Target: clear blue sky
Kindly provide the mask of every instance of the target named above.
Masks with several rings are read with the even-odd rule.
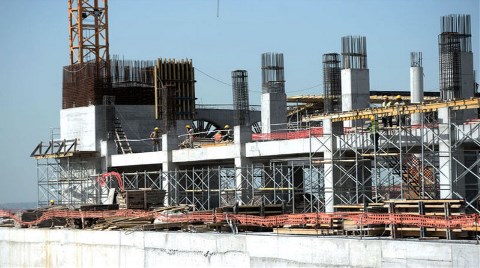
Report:
[[[231,84],[231,70],[244,69],[249,71],[250,104],[258,104],[260,99],[260,55],[264,52],[283,52],[285,59],[286,90],[288,95],[321,94],[322,74],[322,54],[334,52],[340,53],[342,35],[366,35],[371,90],[409,90],[409,53],[414,50],[423,52],[426,91],[438,90],[438,36],[440,32],[440,17],[449,14],[470,14],[472,18],[473,47],[475,68],[479,73],[479,0],[261,0],[220,0],[220,12],[217,18],[217,0],[110,0],[109,7],[110,53],[130,59],[191,58],[195,67],[219,80]],[[28,156],[39,142],[48,140],[51,128],[59,127],[59,113],[61,106],[62,66],[69,64],[67,0],[0,0],[0,7],[0,172],[0,203],[13,202],[37,201],[36,162]],[[198,104],[232,103],[231,88],[196,72]]]

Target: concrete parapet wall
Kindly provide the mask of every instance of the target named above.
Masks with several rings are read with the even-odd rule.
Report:
[[[0,267],[163,267],[311,267],[315,266],[326,267],[480,267],[480,246],[473,244],[444,241],[439,242],[366,239],[319,237],[280,236],[272,234],[203,234],[168,232],[132,232],[32,229],[1,228],[0,233]]]

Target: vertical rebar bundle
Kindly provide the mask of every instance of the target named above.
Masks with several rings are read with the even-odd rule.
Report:
[[[285,93],[284,65],[284,61],[282,53],[262,53],[262,93]]]
[[[341,103],[341,56],[337,53],[329,53],[323,55],[323,67],[324,89],[324,112],[332,112],[341,111],[342,108]]]
[[[115,54],[110,62],[110,79],[113,87],[133,87],[131,86],[140,87],[150,87],[153,85],[154,81],[153,69],[154,63],[153,61],[135,60],[128,60],[120,59]]]
[[[342,38],[342,53],[343,59],[344,69],[367,69],[367,52],[366,37],[360,36],[346,36]]]
[[[471,52],[471,30],[470,15],[448,15],[441,17],[441,33],[438,38],[439,44],[440,91],[442,100],[448,100],[462,98],[461,85],[461,52]]]
[[[422,52],[411,52],[410,55],[411,63],[411,67],[423,67],[422,64],[423,57],[422,56]]]
[[[161,88],[165,87],[169,90],[175,90],[175,93],[170,92],[164,98],[162,89],[159,92],[158,100],[163,100],[158,104],[163,106],[164,101],[174,101],[177,103],[174,106],[170,105],[164,110],[163,107],[157,107],[162,113],[161,119],[166,118],[168,122],[174,118],[177,120],[190,120],[194,118],[195,114],[195,89],[194,68],[191,60],[163,59],[161,58],[156,61],[157,85]],[[172,106],[175,110],[170,110]],[[163,114],[164,111],[168,114]]]
[[[442,16],[441,19],[441,33],[457,33],[459,41],[459,46],[460,52],[471,52],[472,47],[471,42],[471,20],[470,15],[450,14],[452,15]]]
[[[461,84],[460,77],[461,65],[460,46],[459,37],[457,33],[442,33],[439,37],[439,54],[440,82],[440,93],[442,100],[450,100],[455,99],[460,97]]]
[[[247,125],[250,123],[249,112],[249,105],[248,82],[248,72],[245,70],[236,70],[232,72],[232,88],[233,92],[234,120],[234,125]]]

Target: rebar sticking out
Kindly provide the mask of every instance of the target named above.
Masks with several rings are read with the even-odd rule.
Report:
[[[360,36],[346,36],[342,38],[342,52],[344,69],[367,69],[367,54],[366,37]]]
[[[458,36],[459,46],[460,52],[472,52],[471,35],[471,20],[470,15],[460,14],[450,14],[452,15],[441,16],[441,33],[456,33]]]
[[[442,33],[438,36],[439,46],[440,90],[441,100],[448,100],[457,99],[465,97],[462,92],[461,77],[462,59],[461,54],[465,52],[471,52],[471,40],[470,15],[449,15],[441,17],[441,27]]]
[[[234,125],[247,125],[250,123],[249,112],[249,105],[248,82],[248,72],[245,70],[236,70],[232,72],[232,87],[233,95],[234,117]]]
[[[423,67],[422,64],[422,60],[423,60],[422,56],[422,52],[412,52],[410,53],[411,63],[411,67]]]
[[[284,61],[282,53],[262,53],[262,93],[285,93],[284,65]]]
[[[324,88],[324,112],[333,112],[342,110],[341,101],[341,59],[340,54],[336,53],[329,53],[323,55],[323,66]]]

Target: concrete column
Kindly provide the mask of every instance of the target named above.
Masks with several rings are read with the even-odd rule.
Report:
[[[439,131],[440,135],[439,148],[440,185],[440,198],[465,198],[466,194],[465,184],[466,178],[470,178],[470,175],[459,177],[457,176],[461,174],[466,170],[458,163],[464,164],[472,161],[470,156],[465,157],[465,151],[463,146],[453,148],[452,146],[457,138],[455,134],[457,132],[451,127],[451,123],[455,123],[458,118],[454,116],[449,108],[440,108],[438,111]]]
[[[107,172],[109,167],[111,166],[111,155],[116,154],[117,154],[117,148],[115,144],[115,141],[111,140],[101,140],[100,143],[100,152],[102,160],[101,163],[101,168],[102,172]]]
[[[277,130],[286,128],[287,116],[286,94],[282,92],[280,93],[263,93],[261,99],[261,115],[262,129],[262,133],[270,133]]]
[[[172,173],[178,168],[177,164],[173,163],[172,158],[172,150],[178,149],[178,138],[176,132],[164,134],[162,136],[162,152],[164,155],[164,160],[162,163],[162,172],[165,172],[162,176],[163,184],[163,188],[167,193],[166,197],[170,196],[171,190],[169,186],[170,182],[169,180],[173,175]],[[165,201],[166,206],[170,205],[168,198]]]
[[[352,111],[352,110],[368,108],[370,104],[370,96],[369,73],[369,69],[341,69],[342,107],[342,111]],[[355,126],[355,121],[344,121],[344,127],[351,127]],[[361,127],[361,120],[358,120],[356,125]]]
[[[252,189],[249,189],[248,184],[245,183],[245,179],[247,174],[247,169],[252,163],[250,159],[245,156],[245,144],[251,141],[252,137],[252,133],[251,126],[234,126],[234,140],[235,160],[234,158],[236,184],[237,188],[240,187],[242,191],[237,192],[237,200],[240,205],[254,197],[251,195]]]
[[[324,180],[325,212],[334,212],[334,206],[335,200],[334,196],[335,192],[334,186],[337,179],[338,181],[339,171],[335,166],[333,160],[336,155],[336,150],[337,142],[336,135],[343,133],[343,122],[332,122],[331,119],[323,119],[323,129],[325,140],[326,138],[324,153],[324,158],[326,162],[324,165]]]
[[[410,87],[411,103],[414,104],[419,104],[423,102],[424,98],[423,67],[410,67]],[[422,115],[417,113],[418,114],[412,114],[411,117],[411,125],[421,125]]]
[[[441,134],[439,138],[439,162],[440,172],[439,176],[440,190],[440,198],[445,199],[452,198],[452,183],[451,179],[453,175],[451,156],[451,140],[450,117],[450,108],[441,108],[438,110],[439,132]]]
[[[475,91],[475,79],[473,67],[473,52],[461,52],[460,56],[461,58],[461,72],[460,76],[461,82],[461,95],[462,99],[468,99],[474,97]],[[474,118],[478,118],[478,114],[477,109],[471,109],[465,110],[457,111],[458,116],[457,118],[462,122]]]

